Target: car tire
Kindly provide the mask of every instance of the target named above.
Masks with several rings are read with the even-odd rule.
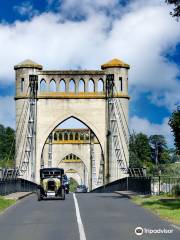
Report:
[[[61,195],[61,199],[64,200],[65,200],[65,189],[62,189]]]
[[[39,188],[37,191],[37,200],[40,201],[42,200],[41,192]]]

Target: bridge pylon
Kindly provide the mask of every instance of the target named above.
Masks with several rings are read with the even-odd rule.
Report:
[[[56,129],[59,124],[72,117],[77,119],[87,126],[94,135],[100,145],[100,149],[97,158],[95,152],[98,146],[91,144],[91,150],[81,152],[80,157],[87,168],[87,174],[91,173],[92,177],[91,181],[93,186],[110,182],[127,176],[127,171],[129,163],[128,140],[128,104],[129,100],[128,89],[128,75],[129,65],[117,59],[114,59],[101,66],[101,70],[43,70],[42,66],[30,60],[27,60],[15,66],[16,76],[16,94],[15,98],[16,102],[16,167],[19,168],[20,173],[23,178],[39,182],[39,170],[41,166],[48,167],[48,166],[57,167],[60,156],[56,159],[53,149],[52,143],[49,144],[49,157],[47,161],[42,160],[43,150],[51,133]],[[62,159],[66,150],[62,150]],[[75,85],[71,89],[71,84]]]

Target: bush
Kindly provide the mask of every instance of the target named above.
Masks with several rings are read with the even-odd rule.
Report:
[[[172,194],[177,197],[180,197],[180,185],[176,184],[178,185],[174,185],[172,188]]]

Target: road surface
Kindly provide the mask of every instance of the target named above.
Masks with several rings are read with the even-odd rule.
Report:
[[[113,194],[109,193],[105,194],[88,193],[86,194],[68,194],[65,201],[59,200],[46,200],[39,202],[36,199],[36,195],[32,195],[23,199],[0,215],[0,240],[82,240],[132,240],[136,239],[165,240],[180,240],[180,231],[169,223],[163,221],[148,211],[136,205],[126,198],[117,194]],[[140,236],[137,236],[134,231],[136,227],[140,227],[148,229],[164,229],[174,231],[171,233],[144,233]]]

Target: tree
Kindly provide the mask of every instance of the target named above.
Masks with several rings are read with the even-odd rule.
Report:
[[[149,141],[151,148],[151,153],[152,159],[153,161],[156,165],[161,164],[169,163],[170,161],[170,157],[165,138],[163,135],[152,135],[149,137]]]
[[[173,112],[169,120],[169,122],[168,122],[172,130],[174,137],[175,144],[176,148],[177,154],[180,154],[180,109],[178,108],[177,110]]]
[[[0,167],[14,167],[14,163],[15,147],[15,142],[14,140],[15,136],[15,132],[12,128],[8,127],[7,128],[0,124]]]
[[[148,136],[142,133],[134,133],[130,136],[129,145],[129,151],[130,155],[129,159],[130,163],[129,163],[131,168],[139,168],[146,167],[151,161],[151,148],[150,148]]]
[[[177,20],[180,16],[180,0],[166,0],[166,3],[171,4],[172,4],[176,7],[172,10],[174,11],[169,13],[172,15],[172,16],[177,18]]]

